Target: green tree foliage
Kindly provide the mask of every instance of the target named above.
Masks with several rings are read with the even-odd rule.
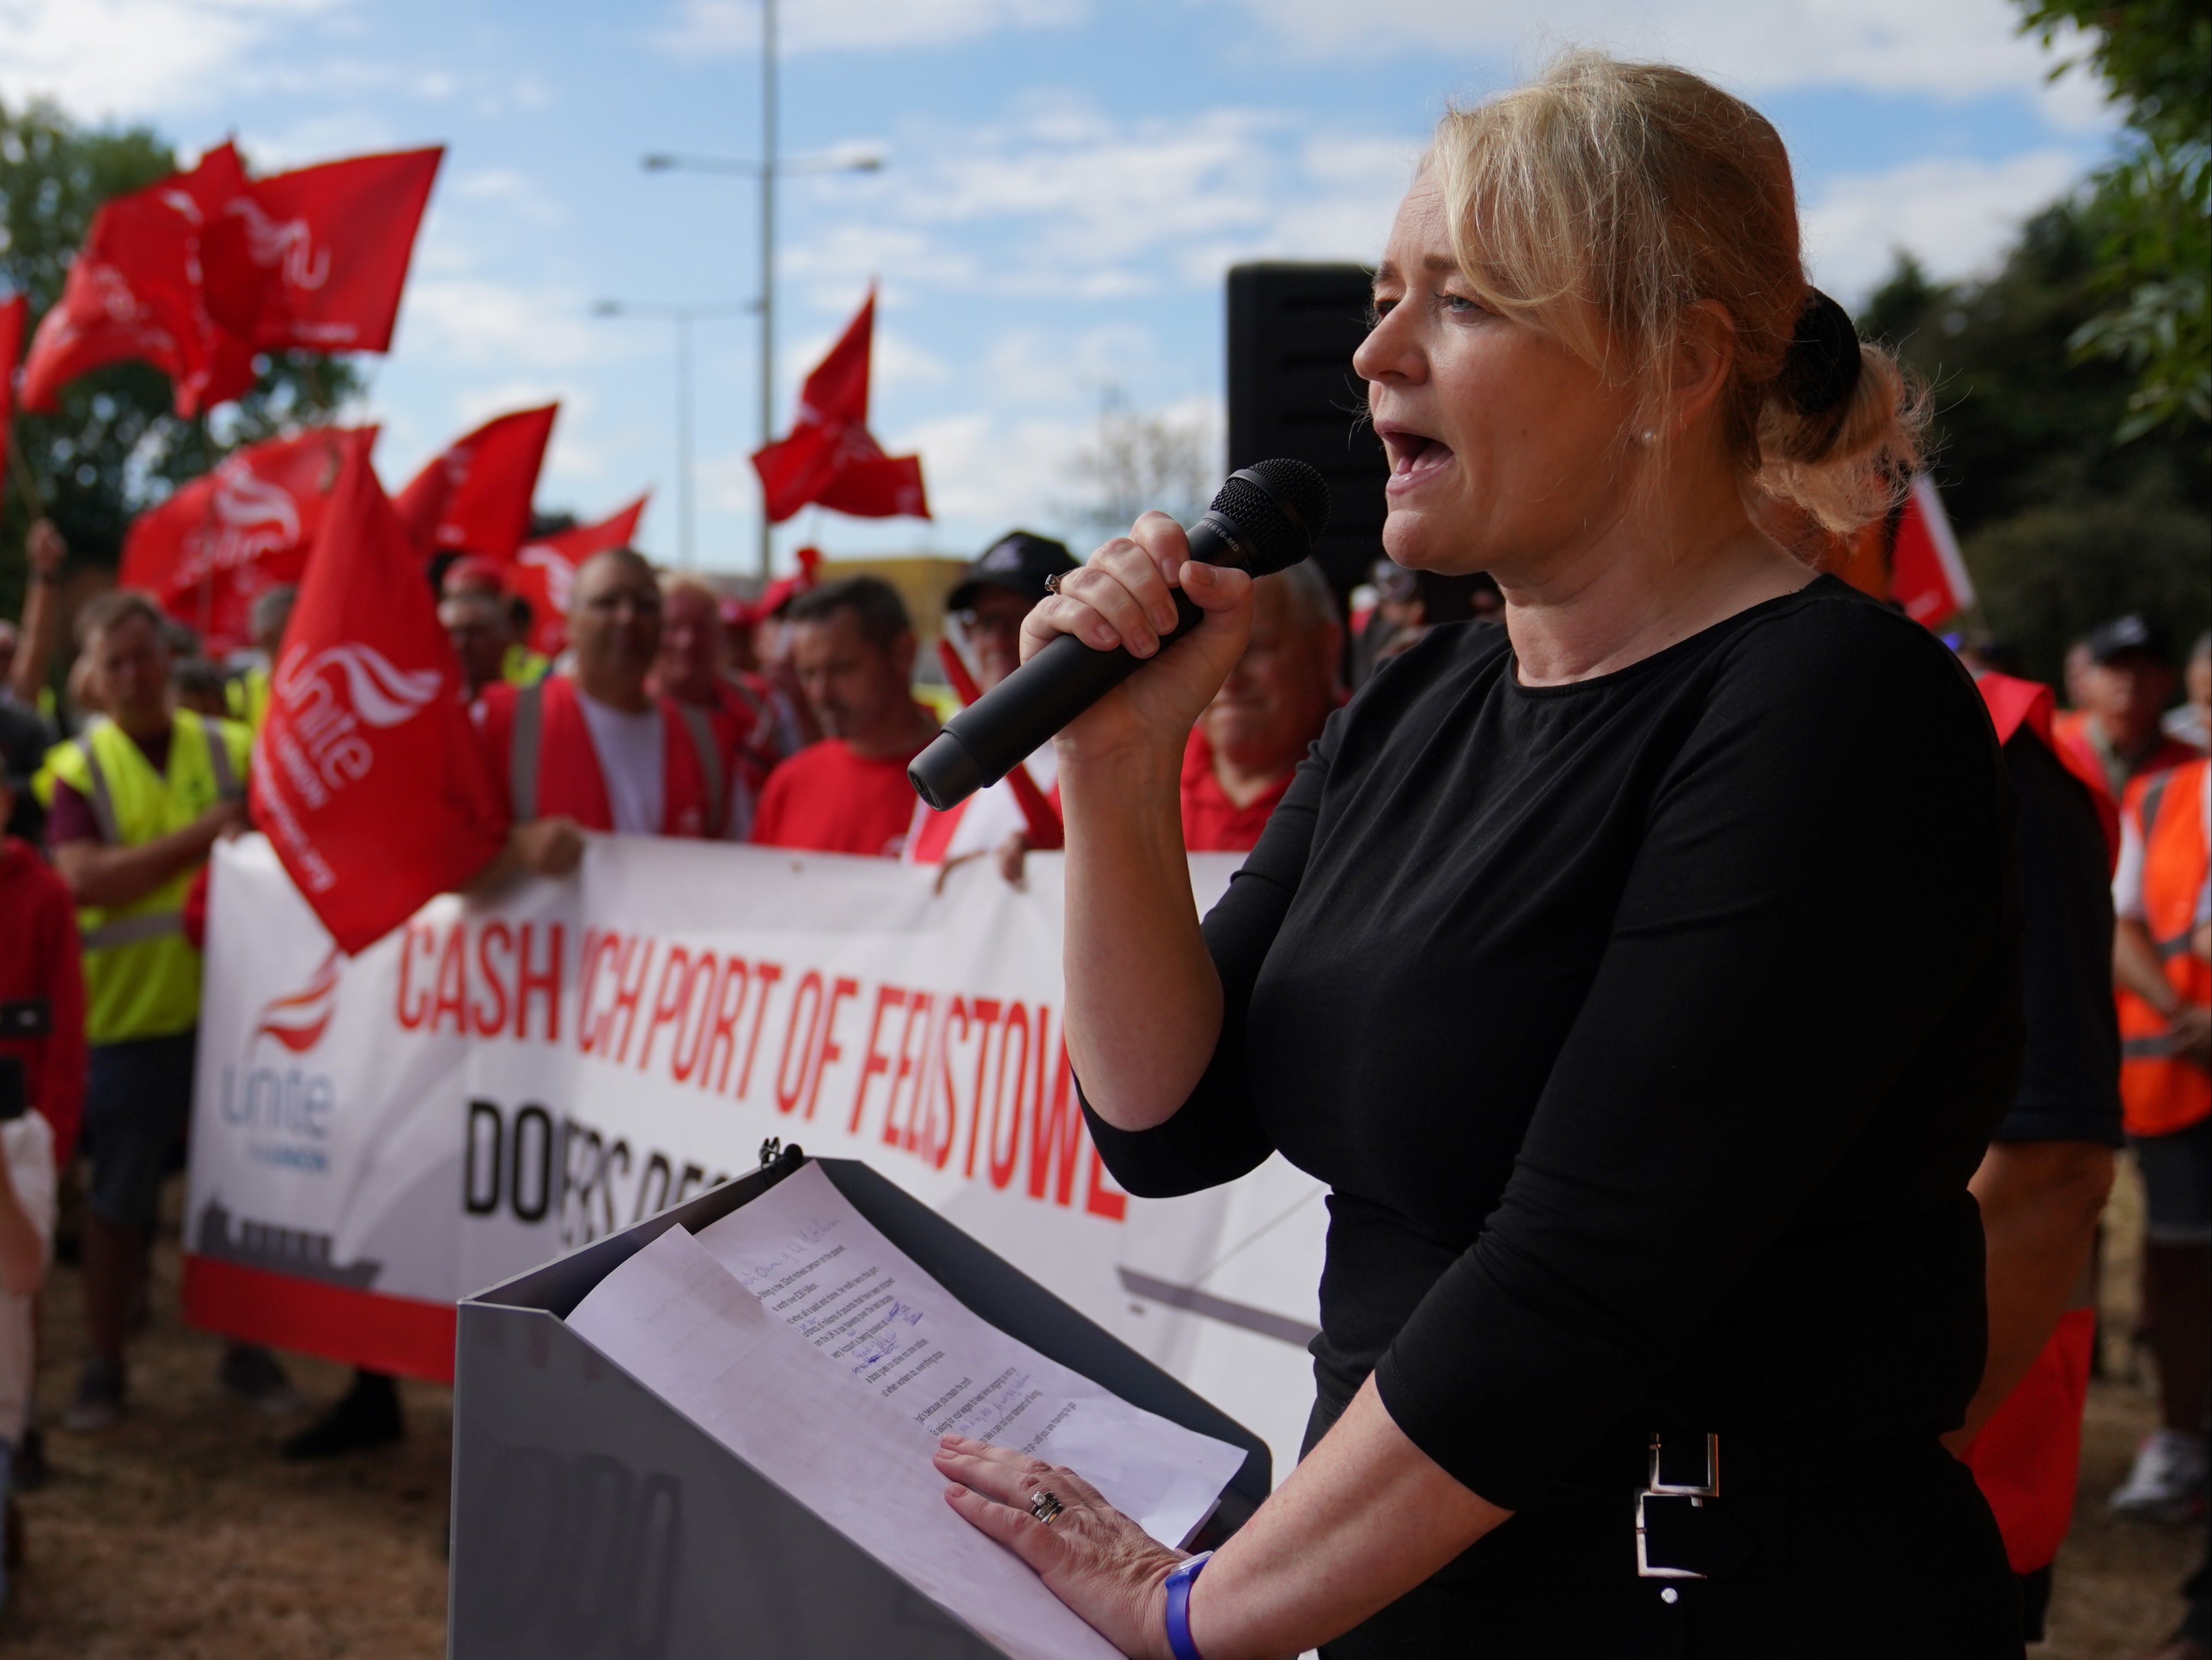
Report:
[[[286,352],[264,362],[258,383],[241,399],[188,423],[174,417],[167,377],[143,363],[118,363],[82,377],[64,389],[54,416],[16,415],[12,435],[47,508],[70,544],[73,561],[115,564],[130,519],[184,481],[210,469],[230,448],[328,417],[362,383],[350,362],[314,354]],[[0,289],[27,292],[32,327],[61,294],[69,265],[100,204],[176,170],[174,153],[148,128],[84,128],[47,103],[12,109],[0,104]],[[11,461],[0,489],[0,616],[18,614],[24,575],[21,550],[31,510]]]
[[[2131,609],[2157,617],[2183,643],[2212,617],[2212,477],[2207,477],[2212,432],[2203,419],[2172,420],[2128,442],[2118,436],[2135,378],[2124,362],[2076,352],[2070,343],[2100,307],[2100,260],[2106,234],[2101,198],[2055,206],[2029,222],[2002,267],[1989,277],[1956,284],[1936,284],[1905,258],[1862,313],[1863,331],[1889,342],[1935,391],[1932,471],[1956,527],[1990,628],[2024,648],[2038,677],[2055,680],[2067,645],[2098,620]]]
[[[2025,27],[2051,45],[2072,27],[2086,31],[2086,62],[2101,77],[2128,124],[2129,141],[2122,156],[2096,179],[2100,229],[2096,284],[2101,306],[2071,337],[2075,350],[2112,356],[2133,369],[2136,381],[2119,427],[2122,437],[2135,437],[2161,425],[2212,421],[2212,9],[2199,0],[2024,0]]]

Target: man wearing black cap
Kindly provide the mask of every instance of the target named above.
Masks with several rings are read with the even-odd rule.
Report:
[[[2160,630],[2139,614],[2130,613],[2100,623],[2080,643],[2088,661],[2080,678],[2079,708],[2059,714],[2054,721],[2055,744],[2069,769],[2093,789],[2109,835],[2116,842],[2118,812],[2130,781],[2138,775],[2167,769],[2197,758],[2197,751],[2163,733],[2159,721],[2177,683],[2171,655]]]
[[[977,690],[988,691],[1018,666],[1021,626],[1029,611],[1048,593],[1048,581],[1077,569],[1078,563],[1064,544],[1019,529],[1003,535],[969,566],[947,599],[946,608],[964,642]],[[903,856],[908,863],[939,864],[998,848],[1016,833],[1029,835],[1030,824],[1010,781],[1001,781],[942,814],[919,805]],[[1039,793],[1049,794],[1054,781],[1054,751],[1048,744],[1024,763]]]

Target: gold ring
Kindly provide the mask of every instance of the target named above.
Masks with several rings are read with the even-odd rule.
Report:
[[[1063,573],[1053,572],[1046,577],[1044,585],[1047,593],[1057,596],[1060,592],[1060,584]]]
[[[1033,1517],[1048,1527],[1054,1518],[1064,1511],[1064,1506],[1057,1496],[1049,1491],[1040,1489],[1032,1498],[1029,1507]]]

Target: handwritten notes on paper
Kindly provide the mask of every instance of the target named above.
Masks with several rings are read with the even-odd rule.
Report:
[[[699,1242],[777,1317],[850,1380],[854,1391],[891,1404],[931,1438],[949,1432],[1016,1449],[1084,1475],[1108,1500],[1167,1545],[1180,1545],[1199,1527],[1243,1461],[1243,1451],[1139,1408],[1021,1343],[974,1314],[862,1217],[816,1164],[807,1165],[757,1199],[702,1231]]]

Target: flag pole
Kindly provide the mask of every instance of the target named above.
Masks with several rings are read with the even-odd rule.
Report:
[[[776,0],[763,0],[763,145],[760,181],[760,417],[761,447],[765,447],[774,438],[775,275],[775,196],[778,155]],[[772,577],[772,529],[764,492],[758,528],[757,558],[759,575],[764,583]]]

